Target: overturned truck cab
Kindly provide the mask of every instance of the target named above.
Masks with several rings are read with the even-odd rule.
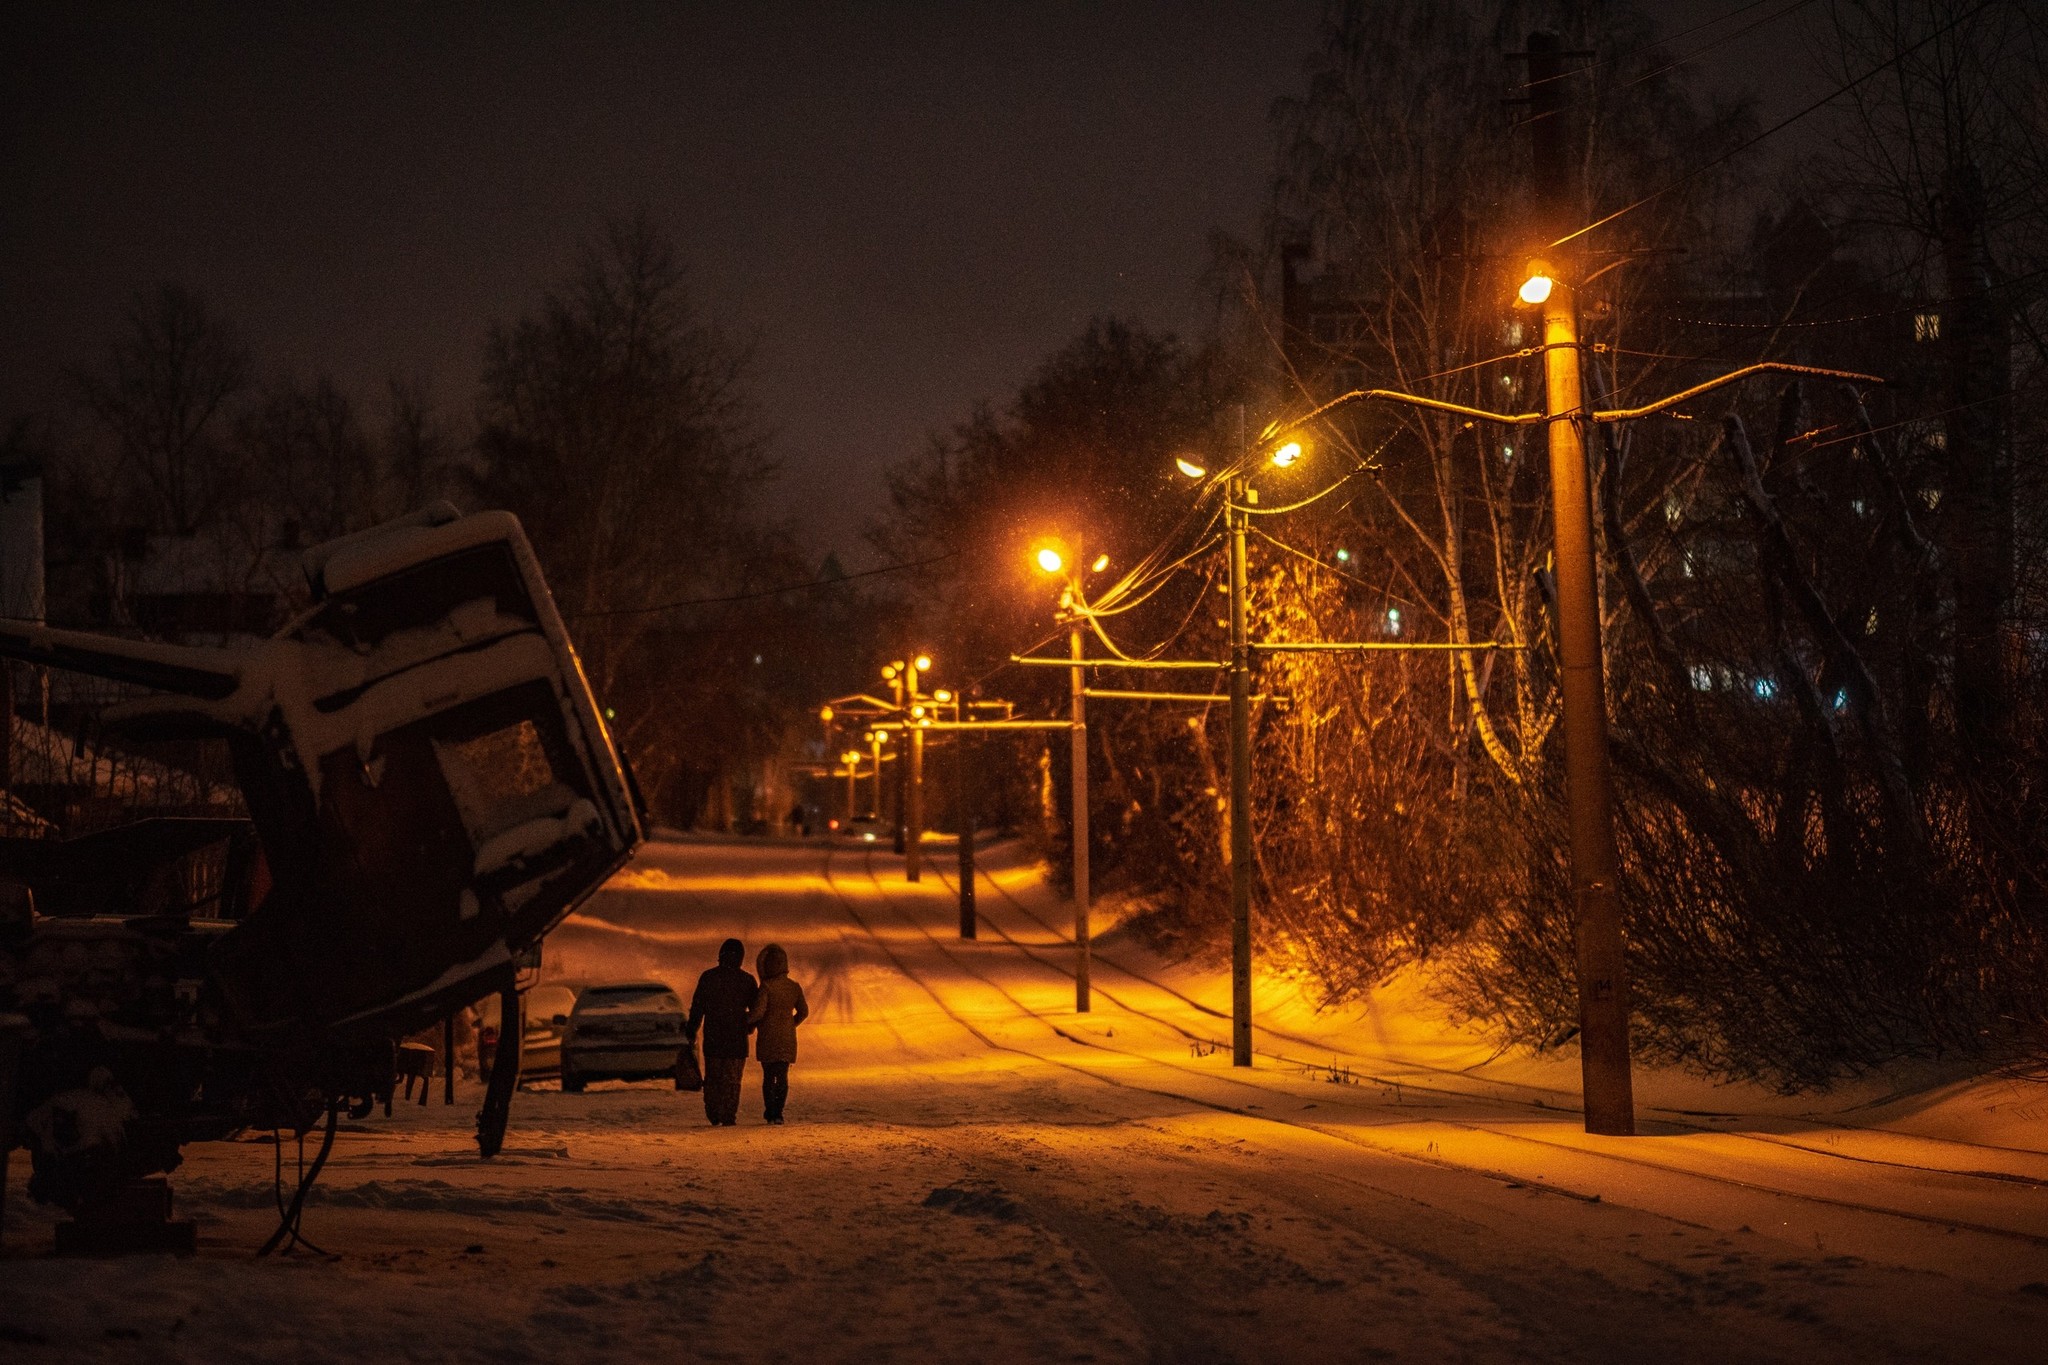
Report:
[[[461,516],[444,504],[307,553],[312,606],[268,641],[216,651],[0,621],[0,656],[150,688],[102,715],[103,726],[136,741],[222,739],[249,818],[220,915],[204,919],[69,895],[62,848],[43,838],[0,842],[0,1012],[5,1123],[33,1158],[32,1193],[79,1211],[141,1177],[173,1169],[181,1144],[254,1127],[299,1128],[390,1096],[396,1041],[513,982],[517,961],[627,860],[642,836],[628,778],[522,529],[506,512]],[[160,828],[114,856],[143,859],[184,845]]]

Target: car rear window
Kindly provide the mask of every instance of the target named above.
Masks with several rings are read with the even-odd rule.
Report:
[[[577,1000],[575,1012],[581,1014],[602,1010],[656,1010],[667,1009],[680,1011],[682,1007],[679,998],[667,988],[656,986],[633,986],[629,987],[596,988],[585,991]]]

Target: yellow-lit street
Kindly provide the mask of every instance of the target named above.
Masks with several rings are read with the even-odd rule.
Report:
[[[547,975],[584,981],[662,979],[686,993],[724,936],[784,944],[810,1000],[786,1128],[765,1127],[752,1063],[738,1128],[707,1128],[699,1099],[660,1082],[595,1084],[578,1096],[543,1083],[518,1095],[504,1156],[480,1162],[470,1132],[478,1090],[346,1126],[303,1224],[320,1250],[250,1261],[277,1219],[269,1141],[193,1145],[174,1181],[181,1214],[200,1220],[201,1253],[187,1260],[48,1261],[49,1214],[29,1208],[15,1166],[1,1319],[12,1359],[350,1360],[1532,1360],[2023,1359],[2048,1329],[2048,1155],[2039,1150],[2048,1088],[1915,1077],[1909,1090],[1785,1100],[1645,1072],[1641,1138],[1587,1138],[1573,1109],[1573,1062],[1496,1062],[1397,985],[1368,1008],[1321,1013],[1294,982],[1261,978],[1257,1067],[1229,1066],[1225,971],[1162,963],[1121,933],[1099,942],[1094,1012],[1075,1015],[1060,901],[1011,845],[985,863],[980,940],[957,940],[950,848],[911,886],[889,854],[843,844],[659,842],[548,940]]]

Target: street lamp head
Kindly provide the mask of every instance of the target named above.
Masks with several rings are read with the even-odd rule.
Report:
[[[1523,303],[1534,306],[1543,304],[1549,300],[1555,284],[1548,265],[1540,260],[1530,263],[1528,276],[1520,287],[1518,296]]]
[[[857,764],[862,755],[856,750],[849,750],[842,753],[840,757],[842,762],[851,766]]]
[[[1270,463],[1276,467],[1284,469],[1293,466],[1302,456],[1305,450],[1299,441],[1289,440],[1276,448],[1270,455]]]
[[[819,715],[820,721],[829,724],[832,720],[835,714],[834,709],[828,705],[821,708]]]
[[[1047,546],[1037,550],[1035,557],[1036,566],[1045,574],[1058,574],[1064,571],[1066,564],[1065,557],[1058,548]]]
[[[936,702],[943,704],[949,704],[953,699],[953,693],[947,689],[937,689],[933,695]]]
[[[914,666],[920,673],[929,671],[932,666],[932,660],[929,655],[921,654],[914,659]]]
[[[1098,556],[1093,562],[1090,567],[1091,572],[1099,573],[1108,567],[1110,560],[1108,555],[1105,553]]]
[[[881,671],[883,679],[893,681],[900,671],[900,666],[894,662],[883,666]]]
[[[1200,479],[1206,476],[1207,471],[1204,467],[1184,457],[1176,457],[1175,464],[1181,474],[1191,479]]]

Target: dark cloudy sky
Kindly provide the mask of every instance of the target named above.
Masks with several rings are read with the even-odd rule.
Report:
[[[605,216],[646,208],[677,235],[708,311],[761,342],[756,391],[775,424],[787,506],[818,544],[850,549],[882,505],[880,470],[983,398],[1010,394],[1034,363],[1104,311],[1193,334],[1207,317],[1201,281],[1211,229],[1253,233],[1271,163],[1270,104],[1299,88],[1322,0],[785,4],[15,4],[0,24],[6,199],[0,211],[0,413],[50,407],[62,393],[61,367],[103,347],[129,291],[162,279],[194,286],[239,324],[272,368],[329,374],[366,396],[394,369],[430,378],[444,407],[467,414],[487,327],[528,308]],[[1674,29],[1742,6],[1703,0],[1661,5]],[[1735,70],[1752,43],[1716,51],[1716,70]]]

